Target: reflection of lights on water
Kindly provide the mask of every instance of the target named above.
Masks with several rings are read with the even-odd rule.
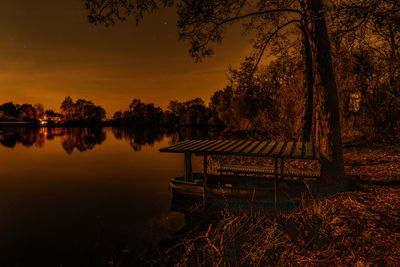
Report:
[[[46,138],[48,134],[48,129],[46,128],[39,128],[39,132],[40,136],[44,136]]]

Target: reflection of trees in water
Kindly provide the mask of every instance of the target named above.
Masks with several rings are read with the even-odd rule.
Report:
[[[180,128],[173,132],[172,137],[172,143],[174,143],[186,140],[201,139],[216,139],[221,136],[221,132],[217,130],[214,130],[206,128],[199,128],[189,127],[187,128]]]
[[[115,137],[120,140],[126,140],[131,146],[135,151],[140,151],[143,145],[152,145],[156,142],[160,142],[163,138],[167,137],[171,137],[172,143],[173,143],[190,139],[198,139],[215,138],[219,137],[219,133],[211,131],[205,128],[197,128],[189,127],[187,128],[172,129],[162,128],[142,128],[138,129],[132,128],[113,128],[112,130]]]
[[[46,138],[48,138],[53,135],[54,135],[54,131],[50,130],[51,129],[39,128],[4,128],[0,130],[0,144],[6,147],[12,148],[19,143],[26,147],[30,147],[34,145],[38,147],[42,147],[44,143]]]
[[[167,131],[159,128],[142,128],[138,129],[130,128],[113,128],[112,131],[115,137],[120,140],[126,140],[135,151],[140,151],[143,145],[153,145],[156,141],[159,142],[162,140]]]
[[[80,151],[85,151],[92,148],[97,144],[101,144],[106,138],[105,131],[101,128],[74,128],[70,129],[66,128],[0,128],[0,144],[3,146],[12,148],[19,143],[26,147],[36,146],[37,147],[42,147],[46,140],[52,140],[58,136],[63,136],[62,145],[64,149],[68,154],[72,153],[75,148]]]
[[[62,136],[62,146],[69,155],[76,149],[79,151],[85,151],[91,149],[100,144],[106,139],[106,128],[0,128],[0,145],[12,148],[19,143],[26,147],[42,147],[46,140],[52,140],[58,136]],[[111,128],[116,139],[122,140],[126,140],[135,151],[140,151],[143,145],[154,145],[155,142],[159,142],[166,137],[170,137],[173,143],[190,139],[197,139],[218,138],[220,133],[201,128],[181,128],[177,129],[143,128],[138,129],[130,128]]]
[[[62,146],[67,153],[71,154],[75,148],[79,151],[84,151],[93,149],[97,144],[101,144],[106,138],[106,131],[102,128],[72,128],[65,131],[63,140],[62,141]]]
[[[19,136],[17,134],[13,133],[14,134],[5,133],[4,131],[0,131],[0,142],[3,146],[7,147],[11,147],[11,148],[15,146],[19,139]]]

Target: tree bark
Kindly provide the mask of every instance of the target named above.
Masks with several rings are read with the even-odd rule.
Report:
[[[312,59],[311,48],[308,34],[306,28],[307,23],[304,18],[301,26],[302,36],[303,55],[304,69],[303,74],[304,72],[304,79],[303,86],[305,90],[305,96],[306,100],[305,107],[305,111],[302,120],[302,141],[307,142],[311,141],[311,134],[313,122],[313,113],[314,107],[313,98],[314,82],[313,63]]]
[[[330,194],[345,189],[349,184],[346,178],[344,168],[342,150],[341,130],[340,129],[338,96],[335,78],[332,64],[330,43],[323,9],[322,0],[307,0],[307,4],[306,8],[310,22],[307,27],[309,34],[313,61],[316,108],[315,134],[316,142],[316,147],[319,153],[321,168],[321,188],[326,192],[320,192]]]

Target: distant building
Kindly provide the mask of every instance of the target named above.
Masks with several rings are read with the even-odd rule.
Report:
[[[48,111],[46,111],[43,117],[39,120],[42,125],[49,124],[47,123],[54,124],[59,124],[64,123],[64,116],[61,114],[53,112],[55,111],[50,110]]]

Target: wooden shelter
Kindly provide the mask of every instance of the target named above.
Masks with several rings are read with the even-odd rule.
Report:
[[[238,165],[220,166],[219,172],[232,172],[236,175],[240,173],[265,174],[274,176],[275,180],[275,193],[277,186],[278,178],[286,176],[306,176],[315,177],[319,175],[314,172],[298,172],[284,171],[284,159],[317,160],[314,144],[310,142],[280,142],[268,140],[263,141],[249,140],[187,140],[159,150],[160,152],[183,153],[184,157],[185,181],[193,181],[192,165],[191,158],[192,154],[204,156],[204,163],[203,182],[204,192],[206,191],[207,179],[207,155],[235,156],[243,156],[258,157],[273,158],[275,163],[274,169],[268,168],[264,166],[254,166]],[[278,162],[280,159],[280,168],[278,168]],[[275,194],[275,201],[277,200],[276,193]]]

